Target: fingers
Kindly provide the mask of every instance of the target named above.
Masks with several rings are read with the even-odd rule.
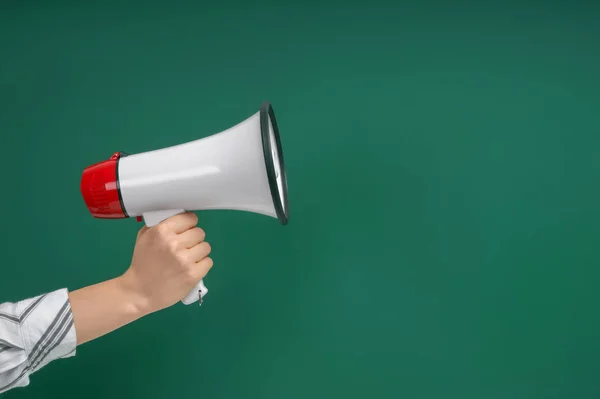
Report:
[[[206,237],[205,231],[198,227],[194,227],[182,233],[178,237],[178,243],[179,248],[189,249],[203,242]]]
[[[194,283],[205,277],[213,265],[213,260],[208,256],[212,250],[210,246],[207,242],[203,242],[187,250],[185,255],[188,265],[188,273]]]
[[[207,242],[204,241],[189,249],[187,249],[185,255],[188,262],[193,263],[197,263],[201,261],[209,255],[211,251],[211,245]]]
[[[160,223],[162,225],[167,229],[177,234],[182,233],[196,226],[198,222],[198,218],[196,214],[192,212],[186,212],[171,217]]]
[[[213,262],[212,258],[208,257],[205,257],[200,261],[195,264],[192,273],[193,273],[194,281],[196,282],[204,278],[208,273],[212,267],[213,266]]]

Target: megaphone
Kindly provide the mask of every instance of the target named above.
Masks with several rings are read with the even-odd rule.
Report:
[[[283,226],[288,223],[289,215],[286,173],[279,130],[271,103],[264,102],[258,112],[236,125],[222,132],[197,140],[156,150],[131,155],[120,152],[113,154],[109,159],[86,167],[82,175],[80,188],[86,205],[94,217],[104,219],[117,219],[134,217],[151,227],[172,216],[187,211],[227,209],[252,212],[276,218]],[[187,305],[202,300],[208,290],[202,281],[181,301]]]

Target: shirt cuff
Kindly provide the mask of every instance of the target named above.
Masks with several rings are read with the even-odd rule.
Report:
[[[75,329],[67,289],[62,289],[15,303],[0,303],[0,394],[13,388],[27,386],[30,374],[56,359],[74,356],[77,342]]]
[[[27,357],[29,371],[34,372],[56,359],[70,357],[76,355],[76,333],[67,289],[63,288],[49,293],[19,302],[18,307],[21,320],[21,337]]]

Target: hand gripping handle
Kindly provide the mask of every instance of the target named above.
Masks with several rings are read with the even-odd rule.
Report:
[[[145,213],[143,214],[143,218],[146,226],[150,228],[171,217],[186,211],[182,210],[166,210],[164,211],[157,211]],[[201,305],[203,297],[207,294],[208,290],[204,284],[202,279],[193,290],[192,290],[182,299],[182,303],[188,305],[200,300]]]

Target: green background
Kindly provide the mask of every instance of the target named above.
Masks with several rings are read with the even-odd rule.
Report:
[[[206,279],[210,292],[203,308],[179,305],[148,317],[79,348],[76,358],[57,361],[32,376],[30,387],[6,393],[9,398],[461,398],[598,398],[600,394],[600,185],[600,4],[596,2],[434,2],[298,3],[146,3],[4,2],[0,8],[0,136],[2,180],[1,301],[16,300],[63,287],[74,289],[119,275],[128,266],[138,225],[134,220],[108,221],[91,218],[78,191],[82,169],[119,151],[135,153],[198,139],[223,130],[255,113],[263,100],[272,101],[280,126],[289,178],[290,224],[282,228],[275,219],[242,212],[219,211],[198,213],[213,248],[215,266]]]

